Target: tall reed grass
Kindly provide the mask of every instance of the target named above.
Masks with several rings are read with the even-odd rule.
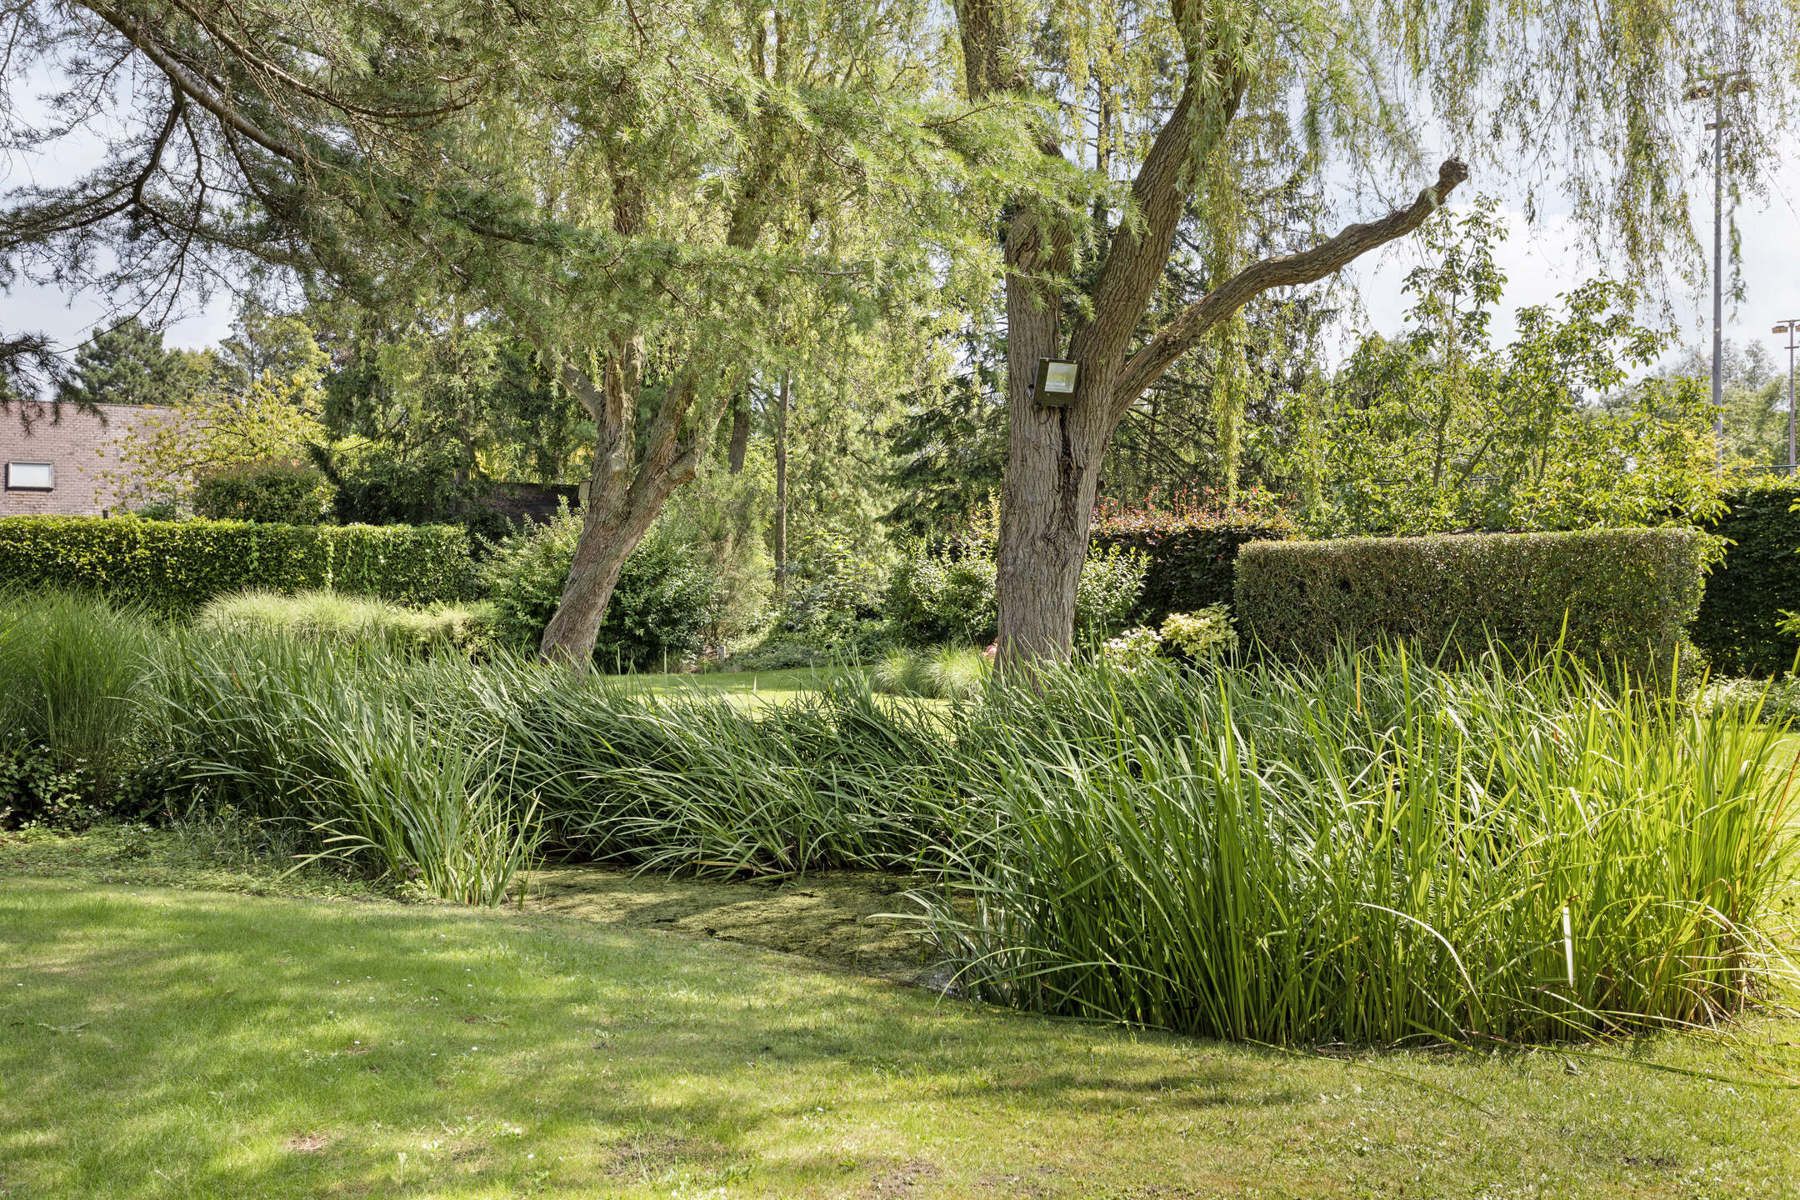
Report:
[[[102,710],[161,732],[168,761],[202,800],[288,827],[317,853],[345,856],[451,899],[490,904],[519,891],[521,870],[541,853],[633,863],[648,869],[775,875],[852,866],[918,876],[919,923],[976,995],[1026,1008],[1232,1038],[1297,1044],[1517,1041],[1716,1021],[1795,979],[1782,925],[1794,878],[1793,770],[1778,726],[1755,708],[1609,685],[1566,659],[1434,668],[1395,650],[1347,654],[1299,669],[1267,665],[1197,675],[1160,665],[1132,672],[1083,665],[1040,674],[1033,689],[990,685],[978,700],[926,707],[881,697],[849,678],[783,705],[750,710],[698,695],[654,696],[505,655],[485,663],[369,650],[345,657],[317,640],[188,632],[155,638],[137,674],[70,668],[57,687],[124,699]],[[94,635],[71,617],[28,636],[74,644],[30,652],[60,663]]]
[[[1566,659],[1506,671],[1425,669],[1400,654],[1341,656],[1316,668],[1223,671],[1203,680],[1164,669],[1133,673],[1072,670],[1045,680],[1041,695],[997,695],[979,721],[995,799],[988,832],[961,845],[943,892],[930,898],[932,927],[976,994],[1024,1007],[1222,1037],[1284,1043],[1518,1040],[1562,1037],[1605,1029],[1708,1023],[1751,1002],[1771,979],[1794,977],[1775,926],[1794,875],[1792,766],[1780,751],[1781,732],[1747,714],[1605,685]]]
[[[0,755],[41,754],[50,772],[79,776],[100,802],[108,801],[133,775],[144,759],[142,707],[146,665],[159,639],[154,623],[135,609],[115,608],[98,598],[55,592],[32,594],[0,593]]]
[[[369,658],[341,659],[330,644],[284,636],[217,638],[190,634],[174,636],[158,661],[153,692],[157,723],[168,731],[180,769],[206,800],[273,822],[297,825],[314,837],[317,856],[356,859],[403,880],[415,880],[432,896],[475,904],[495,905],[520,888],[520,873],[537,855],[541,832],[537,801],[512,789],[509,763],[498,742],[473,735],[473,715],[446,714],[437,722],[419,687],[435,679],[429,670],[409,670],[411,660],[378,653]],[[442,684],[456,676],[446,670],[435,677]]]

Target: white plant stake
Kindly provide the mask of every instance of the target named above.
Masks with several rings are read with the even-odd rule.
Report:
[[[1575,974],[1575,966],[1572,935],[1572,925],[1569,905],[1565,904],[1562,909],[1562,919],[1565,947],[1565,954],[1568,982],[1572,992],[1576,985]]]

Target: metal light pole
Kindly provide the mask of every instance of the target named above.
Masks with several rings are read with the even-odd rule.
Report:
[[[1714,133],[1714,222],[1712,402],[1715,410],[1715,436],[1717,457],[1723,466],[1722,329],[1722,133],[1727,124],[1724,114],[1725,97],[1750,91],[1752,86],[1746,70],[1733,70],[1702,76],[1683,94],[1688,101],[1711,99],[1714,105],[1714,119],[1705,126]]]
[[[1787,333],[1790,365],[1789,379],[1788,434],[1788,453],[1787,464],[1790,475],[1795,472],[1796,460],[1795,367],[1796,336],[1800,334],[1800,319],[1790,319],[1772,326],[1775,334]]]

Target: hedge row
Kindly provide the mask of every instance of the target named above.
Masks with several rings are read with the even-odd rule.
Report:
[[[327,589],[418,605],[461,599],[470,592],[469,537],[463,528],[443,526],[301,526],[203,520],[174,522],[86,517],[0,517],[0,586],[92,590],[170,617],[191,614],[217,595],[251,588],[283,592]]]
[[[1800,610],[1800,515],[1790,510],[1800,496],[1800,486],[1784,478],[1726,493],[1727,512],[1709,527],[1709,531],[1730,540],[1723,563],[1711,573],[1693,630],[1694,640],[1719,674],[1769,676],[1788,672],[1793,667],[1800,640],[1777,627],[1783,610]]]
[[[1287,539],[1296,535],[1295,527],[1284,516],[1254,517],[1232,513],[1183,512],[1171,513],[1150,511],[1112,514],[1095,519],[1090,539],[1091,549],[1116,548],[1141,552],[1148,560],[1143,589],[1133,619],[1155,625],[1172,612],[1189,612],[1217,603],[1232,604],[1234,592],[1234,565],[1241,547],[1255,541]]]
[[[1702,597],[1707,540],[1701,532],[1686,529],[1625,529],[1564,533],[1439,535],[1407,538],[1359,538],[1305,542],[1259,542],[1243,547],[1236,564],[1236,614],[1243,631],[1278,654],[1291,657],[1321,656],[1342,640],[1361,645],[1390,639],[1411,642],[1432,653],[1447,646],[1453,654],[1478,653],[1491,640],[1520,654],[1562,640],[1566,648],[1590,660],[1634,666],[1665,665],[1674,649],[1683,644]]]

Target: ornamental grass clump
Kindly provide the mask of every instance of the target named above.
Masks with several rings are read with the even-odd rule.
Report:
[[[145,662],[160,640],[156,626],[135,608],[113,606],[96,596],[50,590],[36,593],[0,592],[0,825],[34,821],[76,825],[103,814],[132,815],[149,800],[147,729],[140,716]]]
[[[1227,1038],[1290,1044],[1528,1041],[1651,1027],[1708,1024],[1752,1002],[1774,978],[1794,978],[1773,927],[1793,876],[1792,769],[1776,757],[1781,732],[1745,714],[1635,690],[1622,695],[1565,658],[1509,675],[1490,658],[1480,670],[1433,671],[1398,653],[1339,655],[1307,669],[1259,668],[1196,678],[1163,666],[1130,672],[1072,669],[1041,679],[1038,691],[995,693],[958,737],[959,754],[988,763],[992,806],[984,834],[961,845],[940,891],[927,897],[931,928],[974,995],[1031,1009]]]
[[[374,647],[362,655],[340,656],[329,643],[276,635],[218,637],[192,634],[175,639],[157,665],[153,687],[158,724],[169,732],[176,770],[192,784],[201,805],[228,807],[298,833],[314,858],[336,858],[364,864],[372,873],[415,884],[432,897],[474,904],[498,905],[515,889],[521,872],[537,855],[541,833],[537,802],[513,787],[505,748],[485,730],[478,711],[450,712],[432,702],[436,690],[466,682],[469,668],[433,671],[395,652]]]

